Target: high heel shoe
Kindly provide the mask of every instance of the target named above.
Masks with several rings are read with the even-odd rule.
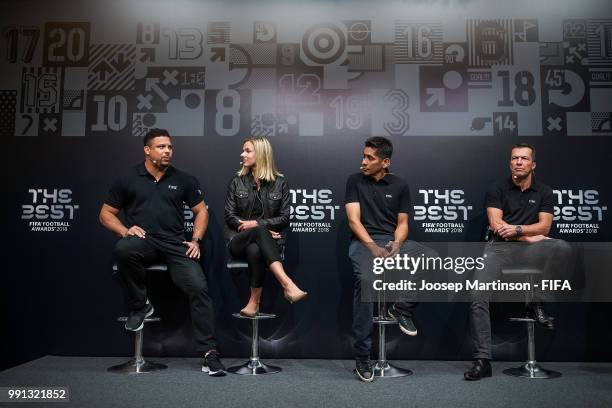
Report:
[[[307,297],[308,293],[303,291],[299,290],[299,292],[294,294],[289,294],[288,291],[285,291],[284,294],[285,299],[291,304],[295,303]]]
[[[239,311],[240,315],[247,317],[254,317],[258,314],[259,310],[259,304],[254,308],[256,309],[248,309],[248,305],[244,308]]]

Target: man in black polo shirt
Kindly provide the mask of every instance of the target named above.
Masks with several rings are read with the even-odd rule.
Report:
[[[374,379],[371,360],[373,303],[362,300],[362,280],[370,281],[373,273],[371,261],[372,257],[393,257],[400,253],[415,256],[431,254],[431,250],[413,241],[407,241],[410,206],[410,193],[408,185],[404,180],[388,172],[393,146],[389,140],[383,137],[371,137],[365,143],[361,171],[348,177],[346,187],[345,206],[352,237],[349,249],[349,257],[353,266],[354,285],[352,330],[355,338],[356,366],[355,372],[359,379],[369,383]],[[388,315],[397,320],[403,333],[412,336],[418,334],[412,320],[412,312],[416,306],[416,302],[398,302],[388,309]]]
[[[194,177],[175,168],[170,165],[173,152],[171,138],[165,129],[151,129],[144,138],[144,162],[130,169],[128,173],[114,182],[100,212],[100,222],[108,229],[121,237],[115,246],[114,253],[119,272],[126,284],[131,310],[124,328],[134,331],[142,330],[145,318],[153,314],[153,306],[147,299],[145,281],[145,266],[161,261],[167,264],[171,279],[189,297],[194,334],[198,351],[203,355],[202,370],[213,376],[225,376],[225,369],[219,359],[214,338],[214,317],[211,299],[208,293],[206,278],[199,263],[200,255],[199,242],[205,233],[208,222],[208,214],[198,182]],[[194,227],[191,241],[186,241],[184,234],[184,203],[194,212]],[[125,225],[118,217],[120,210],[124,211]]]
[[[474,279],[482,281],[492,281],[500,277],[502,266],[527,265],[542,267],[545,274],[558,273],[570,257],[571,247],[562,240],[548,238],[553,219],[554,205],[554,197],[551,187],[535,181],[534,170],[536,166],[534,147],[525,143],[515,145],[512,150],[509,164],[511,176],[489,187],[486,197],[486,209],[489,226],[488,242],[485,249],[485,267],[475,275]],[[489,294],[474,299],[470,308],[470,332],[474,348],[473,353],[474,363],[472,368],[464,373],[465,380],[478,380],[492,375],[490,360],[492,356],[491,349],[491,328],[489,304]],[[540,301],[527,305],[527,313],[535,319],[538,325],[548,329],[554,329],[553,318],[546,314]]]

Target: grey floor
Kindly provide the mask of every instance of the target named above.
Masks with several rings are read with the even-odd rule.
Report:
[[[529,380],[502,375],[501,371],[518,363],[500,362],[494,363],[494,377],[477,382],[462,381],[462,373],[469,363],[436,361],[401,361],[396,364],[412,369],[415,375],[402,378],[377,379],[369,384],[358,382],[351,372],[354,362],[347,360],[265,360],[284,368],[281,373],[254,377],[233,375],[219,378],[214,378],[200,372],[197,359],[184,358],[153,359],[169,366],[167,370],[141,375],[119,375],[106,372],[107,367],[125,361],[123,358],[67,357],[46,356],[40,359],[0,372],[0,386],[68,386],[70,390],[70,403],[49,403],[45,406],[103,407],[439,407],[612,407],[612,364],[582,363],[545,363],[546,368],[562,371],[563,377],[552,380]],[[224,359],[228,366],[244,360]],[[12,405],[31,407],[43,405],[28,403]]]

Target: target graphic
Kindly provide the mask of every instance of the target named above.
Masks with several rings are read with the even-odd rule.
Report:
[[[302,48],[305,56],[311,61],[318,64],[329,64],[337,60],[344,52],[346,43],[345,36],[341,29],[335,25],[326,23],[313,26],[305,33],[302,42]]]
[[[343,22],[347,29],[347,35],[348,45],[362,45],[371,44],[371,20],[348,20]]]

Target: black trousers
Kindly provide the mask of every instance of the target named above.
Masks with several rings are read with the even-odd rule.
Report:
[[[246,259],[248,263],[250,286],[255,288],[259,288],[263,285],[266,268],[274,262],[281,261],[280,251],[277,243],[272,237],[271,233],[262,225],[257,227],[248,229],[239,233],[232,238],[228,244],[231,256],[235,258]]]
[[[187,249],[181,242],[169,243],[147,235],[145,239],[133,236],[123,238],[117,242],[114,251],[114,255],[117,262],[119,272],[126,286],[127,290],[129,303],[132,310],[137,310],[144,307],[147,299],[145,277],[145,266],[158,262],[166,262],[173,283],[188,296],[190,305],[192,322],[197,352],[204,353],[217,347],[213,336],[214,330],[214,314],[211,299],[208,293],[207,281],[199,262],[188,257],[185,253]]]
[[[508,242],[490,242],[486,244],[484,255],[485,260],[483,269],[474,274],[474,279],[485,282],[493,281],[500,278],[502,268],[508,266],[525,266],[541,268],[543,272],[543,279],[547,279],[564,274],[570,260],[572,251],[571,247],[567,242],[557,239],[548,239],[531,244]],[[492,359],[492,340],[489,295],[474,295],[474,300],[470,305],[470,334],[473,346],[473,359]],[[534,295],[534,301],[546,300],[545,294],[537,291]]]
[[[370,357],[372,345],[374,303],[362,300],[362,287],[371,287],[371,282],[374,277],[371,266],[371,253],[362,242],[353,237],[349,246],[349,258],[352,264],[354,281],[353,292],[353,314],[352,331],[354,338],[354,349],[356,357]],[[423,254],[432,257],[437,255],[433,250],[414,241],[409,240],[403,243],[400,250],[401,255],[406,254],[412,257],[417,257]],[[419,303],[408,300],[394,302],[395,309],[410,317]],[[370,235],[378,246],[383,246],[395,238],[391,235]]]

